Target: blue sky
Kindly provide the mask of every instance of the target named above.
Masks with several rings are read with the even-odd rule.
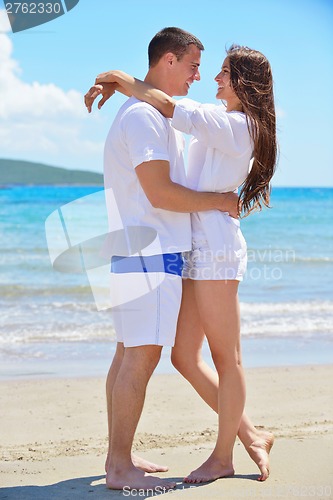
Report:
[[[274,75],[280,149],[279,168],[272,184],[279,186],[333,186],[333,97],[333,2],[329,0],[240,0],[236,2],[221,0],[208,0],[202,2],[171,0],[164,2],[153,0],[80,0],[79,4],[65,15],[51,22],[29,30],[12,34],[4,9],[0,14],[0,157],[35,161],[68,168],[102,171],[104,141],[111,122],[124,97],[117,96],[101,110],[88,115],[83,105],[83,96],[94,80],[95,75],[105,70],[119,68],[143,78],[147,68],[147,45],[156,32],[166,26],[178,26],[196,34],[205,45],[201,67],[201,80],[192,86],[188,97],[204,102],[215,102],[216,85],[213,79],[224,60],[225,47],[234,42],[262,51],[270,60]]]

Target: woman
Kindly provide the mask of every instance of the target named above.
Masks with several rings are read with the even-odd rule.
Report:
[[[183,294],[175,345],[172,352],[172,363],[189,381],[201,396],[219,414],[219,429],[216,445],[208,460],[184,480],[190,483],[197,483],[234,475],[232,456],[234,443],[237,434],[261,471],[260,480],[264,481],[269,476],[269,464],[268,455],[274,440],[272,433],[258,432],[244,413],[245,397],[245,382],[241,358],[240,335],[240,318],[238,298],[238,286],[246,270],[246,244],[239,227],[239,221],[224,213],[212,211],[192,214],[192,251],[185,254],[183,275],[184,279]],[[190,188],[205,191],[225,192],[241,188],[239,197],[243,213],[247,215],[253,210],[269,205],[270,181],[275,170],[277,154],[275,116],[272,75],[269,63],[261,53],[248,48],[233,45],[228,51],[220,73],[215,77],[218,87],[216,97],[224,101],[226,106],[203,105],[186,99],[176,101],[159,90],[116,70],[102,74],[95,80],[97,84],[86,97],[87,110],[100,92],[103,96],[99,108],[112,95],[115,87],[108,87],[104,84],[112,82],[118,85],[117,89],[152,104],[165,116],[172,119],[172,126],[193,136],[189,149],[188,179]],[[205,335],[209,344],[217,375],[203,361],[200,353]]]

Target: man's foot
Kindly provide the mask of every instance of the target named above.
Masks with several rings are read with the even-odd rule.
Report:
[[[168,480],[157,477],[148,476],[145,472],[140,470],[133,466],[125,469],[109,469],[106,476],[106,484],[109,489],[113,489],[130,491],[131,489],[146,490],[154,490],[160,492],[158,493],[166,492],[176,487],[176,483]]]
[[[261,474],[258,479],[260,481],[264,481],[268,478],[270,473],[269,458],[269,454],[274,442],[274,434],[267,432],[262,432],[255,441],[252,442],[250,446],[246,448],[252,460],[256,463],[260,470]]]
[[[166,472],[169,470],[167,466],[159,465],[132,454],[132,461],[134,466],[144,472],[151,473],[162,472]],[[107,472],[109,467],[109,455],[108,455],[106,460],[105,467],[105,472]]]
[[[234,469],[232,463],[226,465],[221,463],[221,462],[211,455],[206,462],[203,463],[199,468],[194,471],[192,471],[190,475],[184,478],[184,483],[200,483],[204,482],[213,481],[220,478],[234,476]]]

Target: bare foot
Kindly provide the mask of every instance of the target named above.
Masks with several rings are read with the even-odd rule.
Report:
[[[194,471],[192,471],[190,475],[184,478],[184,483],[199,483],[211,481],[221,478],[225,477],[229,477],[234,475],[234,471],[233,467],[231,463],[227,465],[222,464],[221,462],[211,455],[206,462],[203,463],[199,468]]]
[[[166,472],[170,469],[167,466],[159,465],[132,454],[132,461],[134,466],[139,469],[145,472],[150,473],[162,472]]]
[[[260,481],[264,481],[268,478],[270,473],[269,460],[269,454],[274,442],[274,434],[267,432],[262,432],[255,441],[252,442],[250,446],[246,448],[250,456],[260,469],[261,474],[258,480]]]
[[[168,491],[176,487],[177,483],[156,477],[149,476],[144,472],[133,466],[126,468],[117,470],[110,468],[106,477],[106,484],[109,489],[113,489],[130,491],[131,489],[144,490],[154,490],[160,493]]]
[[[166,472],[170,469],[167,466],[159,465],[132,454],[132,461],[134,466],[139,469],[145,472],[150,473],[162,472]],[[107,472],[109,467],[109,456],[108,454],[105,464],[105,472]]]

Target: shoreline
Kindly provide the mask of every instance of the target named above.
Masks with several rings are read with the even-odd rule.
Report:
[[[21,352],[11,351],[7,348],[0,360],[0,382],[11,380],[31,380],[57,378],[104,377],[107,372],[115,351],[116,342],[63,342],[33,343],[22,345]],[[242,338],[243,365],[245,369],[280,367],[320,366],[331,365],[333,358],[333,343],[330,337],[324,335],[317,338],[300,336],[290,337],[284,337]],[[163,348],[161,359],[154,373],[165,375],[177,373],[170,361],[171,348]],[[203,347],[203,357],[208,364],[214,368],[207,343],[205,340]]]
[[[295,498],[299,497],[332,498],[333,486],[332,472],[333,450],[333,432],[331,384],[333,365],[321,366],[250,368],[246,370],[247,388],[247,411],[256,426],[273,431],[276,439],[271,455],[271,477],[264,483],[257,482],[257,468],[247,455],[240,442],[236,441],[234,459],[236,474],[233,478],[224,479],[191,488],[182,482],[182,478],[207,458],[213,448],[217,433],[217,419],[215,414],[198,396],[186,381],[178,374],[154,374],[148,386],[146,402],[135,439],[137,453],[158,463],[169,465],[169,472],[161,475],[177,480],[177,489],[171,493],[177,498],[227,499],[254,498]],[[13,380],[0,382],[0,398],[2,402],[2,433],[0,470],[1,474],[0,497],[7,500],[55,500],[124,498],[124,492],[106,490],[105,484],[104,464],[107,442],[104,377],[56,378],[40,380]]]

